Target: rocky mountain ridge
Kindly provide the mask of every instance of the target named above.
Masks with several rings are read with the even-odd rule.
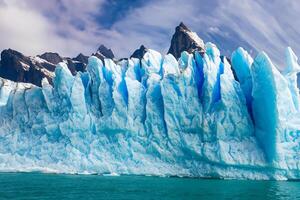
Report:
[[[80,71],[85,72],[89,56],[79,53],[75,58],[64,57],[54,52],[46,52],[40,55],[34,56],[27,56],[13,49],[2,50],[0,64],[0,77],[13,81],[31,83],[38,86],[41,86],[41,81],[44,77],[48,79],[49,83],[52,83],[52,79],[54,75],[55,68],[58,63],[65,62],[73,75]],[[175,33],[173,34],[168,52],[178,59],[183,51],[187,51],[189,53],[193,53],[198,50],[202,55],[205,51],[204,41],[194,32],[189,29],[186,25],[181,22],[175,29]],[[95,56],[104,61],[105,58],[113,59],[116,63],[118,60],[115,56],[112,50],[101,44],[97,50],[92,56]],[[141,44],[140,48],[136,49],[130,57],[131,58],[135,58],[142,59],[144,55],[148,50],[148,48]],[[298,74],[298,86],[300,89],[300,74]],[[222,55],[223,59],[227,57],[223,56]]]

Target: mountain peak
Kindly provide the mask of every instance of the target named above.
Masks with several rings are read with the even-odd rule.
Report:
[[[114,57],[114,55],[111,49],[108,48],[102,44],[101,44],[98,49],[97,52],[101,54],[106,58],[108,58],[113,59]]]
[[[83,55],[85,54],[79,53],[77,57],[73,58],[73,60],[81,62],[85,64],[89,63],[88,62],[88,56]]]
[[[190,53],[192,53],[196,51],[200,51],[202,53],[206,52],[205,51],[204,43],[203,41],[196,33],[191,31],[182,21],[176,28],[175,31],[174,35],[172,37],[171,44],[168,53],[171,53],[175,58],[179,58],[181,54],[181,52],[186,51]]]
[[[48,52],[47,52],[43,53],[44,54],[37,56],[39,57],[55,65],[56,65],[64,60],[62,58],[58,53]]]
[[[178,29],[182,29],[187,31],[191,31],[183,22],[179,22],[181,23],[176,27],[176,31]]]
[[[131,54],[130,58],[135,58],[142,59],[144,55],[147,51],[148,49],[143,45],[141,45],[139,49],[136,49],[132,55]]]

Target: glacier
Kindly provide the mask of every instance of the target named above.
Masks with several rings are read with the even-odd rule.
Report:
[[[286,51],[286,69],[281,72],[275,67],[266,53],[262,52],[254,59],[242,47],[233,52],[230,61],[220,55],[218,48],[212,43],[205,43],[205,53],[196,51],[193,55],[183,51],[178,61],[170,54],[163,56],[150,48],[141,60],[134,58],[122,60],[117,63],[110,59],[101,60],[93,56],[89,58],[86,72],[80,72],[73,76],[65,63],[58,63],[52,85],[44,78],[41,87],[26,83],[18,83],[0,78],[0,171],[35,171],[82,174],[121,174],[223,178],[292,180],[300,178],[300,99],[297,84],[297,74],[300,70],[296,56],[289,47]],[[237,78],[233,76],[233,69]]]

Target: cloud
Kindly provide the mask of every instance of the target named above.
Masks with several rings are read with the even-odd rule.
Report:
[[[37,52],[45,47],[47,43],[47,40],[44,40],[45,37],[51,40],[59,40],[59,38],[53,38],[53,31],[49,25],[46,19],[42,17],[39,13],[32,11],[26,11],[23,5],[15,6],[16,2],[12,1],[9,2],[5,1],[1,3],[0,12],[0,22],[1,26],[0,30],[1,36],[1,48],[16,48],[27,53]],[[50,49],[53,43],[50,43],[49,45]]]
[[[219,8],[219,16],[222,20],[230,29],[235,31],[242,39],[247,41],[250,45],[258,51],[266,51],[276,62],[280,62],[283,58],[284,49],[287,44],[284,38],[288,37],[288,34],[284,31],[284,27],[281,27],[280,22],[276,18],[271,10],[267,10],[265,3],[261,3],[257,1],[249,1],[245,0],[235,1],[231,0],[226,4],[221,4]]]
[[[93,46],[95,49],[94,41],[90,40],[96,38],[94,34],[98,31],[97,28],[89,16],[97,8],[94,3],[88,6],[81,1],[74,2],[69,0],[57,1],[61,3],[56,5],[55,1],[43,1],[42,5],[40,1],[30,0],[21,1],[11,0],[4,0],[0,5],[0,31],[1,35],[0,42],[0,48],[13,48],[23,52],[29,55],[38,54],[47,51],[57,51],[64,55],[75,55],[81,52],[90,53]],[[83,25],[89,27],[87,31],[79,30],[76,26],[81,19]],[[72,10],[64,6],[68,5],[73,5]]]
[[[141,3],[137,0],[132,5],[120,6],[114,5],[123,1],[103,0],[56,0],[49,1],[29,0],[20,1],[12,0],[0,0],[0,48],[14,48],[30,55],[41,53],[45,51],[57,51],[63,55],[74,56],[80,52],[90,54],[102,43],[113,49],[118,57],[127,57],[142,44],[165,53],[169,47],[169,43],[175,27],[182,21],[195,31],[206,41],[213,41],[221,48],[221,52],[227,55],[240,45],[251,51],[253,55],[258,51],[265,50],[278,65],[283,66],[284,48],[290,45],[300,56],[300,47],[296,44],[300,43],[300,20],[297,19],[300,12],[300,5],[293,0],[282,1],[278,0],[273,0],[272,3],[261,0],[214,0],[210,1],[198,0],[185,1],[181,0],[151,0],[146,3]],[[120,11],[117,18],[104,16],[114,13],[116,8],[125,9]],[[113,10],[108,10],[111,2]]]

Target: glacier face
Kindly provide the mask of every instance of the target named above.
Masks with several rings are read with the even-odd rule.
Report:
[[[225,58],[221,59],[219,50],[213,43],[206,43],[204,54],[183,52],[178,61],[170,54],[164,56],[153,50],[148,50],[142,60],[133,58],[116,63],[109,59],[105,59],[104,63],[96,57],[89,57],[87,71],[73,76],[65,64],[61,62],[56,68],[52,87],[45,78],[40,88],[30,84],[12,82],[0,78],[0,171],[45,171],[65,173],[92,173],[103,174],[107,173],[176,176],[259,179],[300,179],[300,123],[299,96],[296,84],[296,75],[300,68],[297,62],[297,58],[289,47],[286,53],[286,70],[281,73],[274,66],[266,54],[262,52],[254,60],[244,49],[239,48],[232,54],[231,65]],[[239,82],[234,79],[233,68]]]

